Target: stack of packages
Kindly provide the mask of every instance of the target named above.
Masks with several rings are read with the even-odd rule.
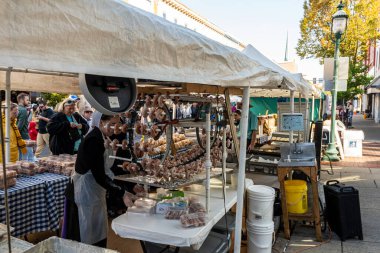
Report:
[[[16,185],[16,179],[17,173],[15,171],[11,171],[7,170],[6,173],[7,184],[8,188],[12,186]],[[3,170],[0,170],[0,189],[5,189],[5,187],[3,179],[4,179]]]
[[[76,155],[75,155],[61,154],[63,155],[45,157],[41,158],[38,163],[40,168],[51,173],[59,174],[69,176],[71,175],[75,168]]]
[[[32,176],[36,174],[37,173],[41,173],[44,171],[40,172],[38,169],[38,165],[33,162],[21,161],[17,161],[16,163],[8,164],[7,166],[7,170],[10,171],[14,171],[18,174],[23,175],[27,175]]]

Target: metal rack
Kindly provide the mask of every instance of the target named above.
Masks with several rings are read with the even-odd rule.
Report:
[[[138,176],[124,175],[116,176],[115,179],[118,180],[122,181],[129,182],[156,187],[165,188],[165,189],[174,190],[193,184],[198,183],[207,179],[206,172],[204,172],[197,175],[190,179],[178,179],[171,181],[166,181],[161,183],[157,182],[157,178],[150,176]],[[218,177],[218,176],[222,175],[223,171],[222,168],[214,168],[210,173],[210,178]],[[226,173],[231,172],[233,172],[233,169],[226,169]]]

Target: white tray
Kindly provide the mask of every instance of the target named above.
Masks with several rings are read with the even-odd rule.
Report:
[[[0,240],[3,236],[7,235],[7,226],[4,224],[0,223]],[[12,227],[10,227],[10,231],[13,232],[14,230],[14,228]]]
[[[25,241],[12,237],[11,238],[11,245],[12,253],[23,253],[28,250],[31,249],[34,245]],[[0,240],[0,252],[8,252],[8,241],[6,237],[4,237],[4,238]]]
[[[56,237],[51,237],[39,243],[28,250],[24,253],[119,253],[113,250],[96,247],[77,242]]]

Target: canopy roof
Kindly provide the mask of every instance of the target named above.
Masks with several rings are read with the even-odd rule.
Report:
[[[82,73],[139,78],[167,81],[195,83],[234,87],[250,86],[264,88],[276,87],[283,85],[283,77],[277,73],[263,66],[260,62],[251,59],[235,49],[223,45],[184,27],[179,26],[154,15],[133,7],[121,1],[102,1],[70,0],[64,1],[42,0],[24,1],[22,5],[12,1],[0,1],[0,66],[8,66],[21,68],[63,72]],[[298,87],[289,87],[294,90]]]
[[[370,84],[365,87],[366,91],[367,94],[380,93],[380,75],[376,77],[375,77]]]
[[[272,90],[268,93],[268,91],[259,91],[253,90],[250,95],[259,96],[262,94],[271,94],[273,96],[277,96],[279,95],[286,96],[283,91],[279,90],[278,89],[283,89],[298,90],[305,96],[307,96],[313,92],[315,88],[304,79],[300,73],[291,73],[272,61],[251,45],[248,45],[242,52],[253,60],[259,62],[264,66],[279,74],[282,78],[281,82],[282,84],[277,90]]]

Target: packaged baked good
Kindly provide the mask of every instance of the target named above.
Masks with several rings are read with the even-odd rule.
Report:
[[[201,212],[202,213],[206,213],[206,210],[204,206],[202,205],[204,204],[198,203],[191,203],[189,206],[189,213],[197,213]]]
[[[181,216],[187,214],[186,208],[180,207],[170,207],[166,210],[165,217],[167,219],[180,219]]]
[[[16,185],[17,180],[15,179],[17,178],[10,178],[8,179],[7,180],[7,184],[8,188],[13,186]],[[0,189],[5,189],[5,187],[3,183],[3,180],[1,180],[0,183]]]
[[[206,217],[205,213],[201,212],[197,212],[199,213],[195,213],[185,214],[180,216],[180,221],[183,227],[197,227],[204,226],[206,223]]]

